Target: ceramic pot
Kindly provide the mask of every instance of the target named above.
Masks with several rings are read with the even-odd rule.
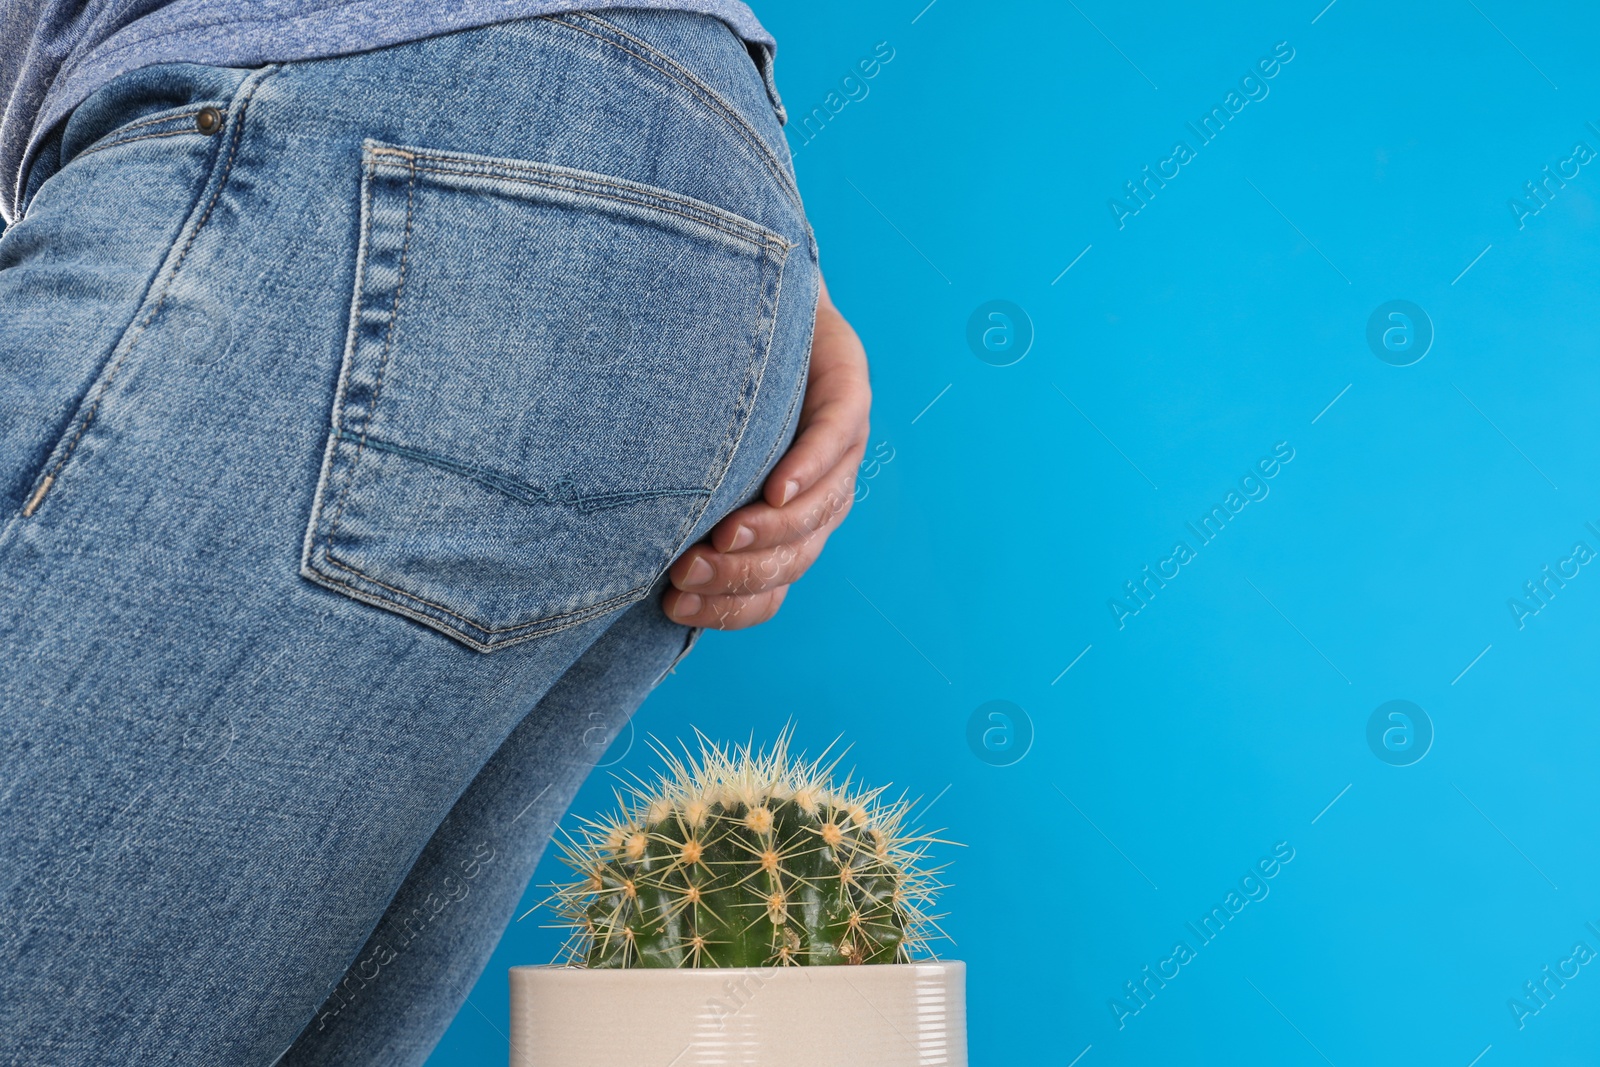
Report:
[[[511,1067],[924,1067],[967,1067],[963,962],[943,961],[884,965],[677,969],[589,969],[560,966],[531,966],[510,968]]]

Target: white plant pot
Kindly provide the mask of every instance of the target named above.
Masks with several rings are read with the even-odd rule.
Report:
[[[882,965],[704,969],[588,969],[559,966],[526,966],[510,968],[511,1067],[904,1067],[967,1067],[963,962],[945,961]]]

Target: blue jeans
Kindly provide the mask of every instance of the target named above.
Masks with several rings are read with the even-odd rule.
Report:
[[[171,64],[128,73],[79,107],[27,178],[25,214],[0,240],[0,1036],[0,1063],[40,1064],[405,1064],[422,1062],[486,963],[561,812],[612,736],[693,641],[656,603],[667,564],[733,508],[753,498],[797,422],[820,279],[763,62],[718,21],[688,14],[618,12],[515,21],[347,57],[243,69]]]

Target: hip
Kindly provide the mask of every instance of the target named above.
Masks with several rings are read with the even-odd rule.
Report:
[[[38,174],[22,219],[0,243],[0,399],[18,415],[0,428],[0,552],[20,540],[43,552],[57,536],[113,545],[129,515],[171,519],[177,555],[200,553],[224,523],[271,540],[224,565],[235,571],[283,556],[289,529],[298,576],[486,651],[597,618],[642,597],[678,552],[751,494],[794,429],[817,289],[815,250],[765,83],[742,43],[718,21],[674,12],[523,19],[350,56],[248,69],[170,65],[125,74],[83,105],[62,130],[55,169]]]

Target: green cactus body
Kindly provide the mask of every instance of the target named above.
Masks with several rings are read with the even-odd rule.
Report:
[[[555,901],[572,932],[565,950],[565,962],[593,967],[733,967],[889,963],[916,958],[938,926],[924,910],[935,889],[933,871],[919,869],[927,847],[935,839],[903,829],[909,804],[881,801],[881,790],[862,791],[831,783],[832,765],[789,758],[786,732],[769,752],[721,749],[702,738],[700,755],[677,758],[659,747],[669,766],[653,783],[637,783],[611,818],[588,822],[562,845],[564,858],[581,880],[556,887]]]

